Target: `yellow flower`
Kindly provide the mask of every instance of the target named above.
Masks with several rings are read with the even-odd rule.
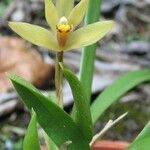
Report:
[[[42,27],[22,22],[9,22],[9,27],[13,30],[19,35],[25,39],[36,45],[41,46],[47,48],[51,50],[60,51],[65,51],[90,45],[98,41],[99,40],[111,30],[115,22],[111,21],[105,21],[97,22],[77,29],[75,28],[79,25],[83,18],[87,9],[88,4],[88,0],[80,0],[80,1],[74,8],[73,6],[74,0],[57,0],[56,5],[56,7],[51,0],[45,0],[45,15],[47,22],[52,30],[48,30]]]

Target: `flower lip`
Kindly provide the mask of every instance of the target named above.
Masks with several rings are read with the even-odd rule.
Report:
[[[70,26],[66,17],[61,17],[57,26],[56,25],[57,33],[57,40],[60,47],[64,47],[68,38],[69,33],[72,31],[72,27],[71,24]]]
[[[58,31],[58,32],[63,33],[69,33],[71,31],[72,27],[69,25],[57,25],[56,28]]]

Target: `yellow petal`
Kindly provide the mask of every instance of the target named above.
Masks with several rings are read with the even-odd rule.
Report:
[[[88,4],[88,0],[81,0],[73,9],[70,14],[68,20],[69,24],[73,25],[73,27],[76,27],[82,20],[85,14]]]
[[[57,0],[56,3],[56,7],[60,18],[63,16],[68,17],[68,16],[72,9],[74,5],[74,0]]]
[[[48,23],[52,30],[53,31],[55,32],[56,30],[56,26],[58,22],[59,19],[58,16],[56,8],[51,0],[45,0],[45,16]]]
[[[64,50],[68,50],[82,47],[90,45],[96,42],[102,38],[111,30],[115,23],[113,22],[115,21],[100,21],[102,22],[97,22],[86,26],[75,31],[71,33],[70,34],[68,38],[68,40],[65,47],[64,46]]]
[[[57,47],[57,45],[52,33],[49,31],[39,26],[33,25],[27,23],[19,22],[9,22],[9,24],[10,28],[23,38],[32,43],[36,45],[44,47],[50,49],[55,50],[59,49]]]

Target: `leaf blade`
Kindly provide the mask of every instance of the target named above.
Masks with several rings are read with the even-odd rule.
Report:
[[[48,99],[48,98],[43,95],[33,86],[28,82],[20,77],[13,74],[7,74],[8,78],[9,77],[13,84],[15,88],[21,97],[23,101],[29,109],[33,108],[36,113],[38,122],[47,134],[57,145],[59,147],[67,141],[69,140],[73,142],[69,146],[69,150],[79,149],[80,150],[89,150],[89,146],[88,142],[81,133],[75,122],[73,122],[72,118],[59,107]]]
[[[65,77],[69,83],[69,84],[71,88],[74,100],[75,106],[75,120],[78,125],[86,138],[90,141],[92,138],[92,123],[90,110],[90,106],[88,100],[87,102],[87,98],[86,93],[85,93],[80,81],[78,79],[74,74],[72,71],[67,68],[61,63],[60,64],[61,68]]]
[[[150,81],[150,69],[144,69],[142,70],[134,71],[127,74],[123,76],[118,79],[110,86],[105,89],[97,98],[91,106],[91,110],[93,125],[97,120],[102,114],[110,105],[121,97],[121,96],[134,87],[139,84],[146,81]],[[130,83],[127,82],[130,81]]]
[[[33,112],[32,117],[30,121],[26,135],[23,143],[23,150],[32,150],[34,146],[34,150],[40,150],[40,147],[38,137],[37,129],[36,124],[37,126],[37,120],[35,112]]]
[[[150,139],[150,120],[141,132],[136,138],[129,146],[127,149],[130,150],[136,150],[140,149],[145,150],[149,147],[150,147],[150,141],[149,143]]]

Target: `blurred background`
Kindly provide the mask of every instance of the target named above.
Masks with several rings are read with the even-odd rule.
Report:
[[[21,150],[22,142],[30,116],[27,110],[21,102],[5,75],[6,70],[7,71],[13,72],[25,78],[31,82],[45,94],[48,95],[49,93],[54,94],[54,68],[55,52],[32,45],[22,39],[10,30],[8,26],[8,21],[23,21],[49,28],[45,20],[44,13],[44,4],[43,0],[0,0],[0,150]],[[150,0],[102,0],[101,11],[102,14],[100,20],[111,19],[116,20],[116,25],[109,34],[97,44],[97,52],[95,64],[95,69],[92,92],[92,100],[106,87],[121,75],[130,71],[142,68],[150,68]],[[109,119],[114,119],[116,118],[125,112],[129,112],[128,116],[120,123],[109,131],[104,138],[108,139],[132,141],[150,119],[150,86],[146,83],[137,87],[121,98],[117,104],[112,105],[103,115],[95,126],[95,133],[101,130]],[[64,54],[64,62],[68,65],[78,74],[80,62],[81,50],[73,50]],[[70,90],[65,80],[64,82],[64,102],[66,111],[70,110],[72,102],[72,98]]]

